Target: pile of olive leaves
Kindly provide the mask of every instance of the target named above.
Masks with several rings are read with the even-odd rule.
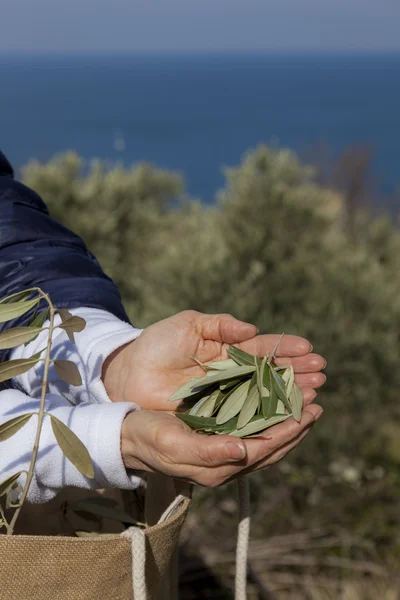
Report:
[[[277,367],[274,363],[274,352],[262,358],[251,355],[236,347],[230,346],[227,351],[229,358],[225,360],[204,364],[195,359],[205,371],[205,376],[192,379],[176,391],[170,399],[172,401],[183,399],[184,403],[181,407],[185,412],[177,412],[176,416],[197,431],[209,434],[229,434],[240,438],[252,436],[291,417],[300,422],[303,406],[303,393],[294,381],[293,367]]]

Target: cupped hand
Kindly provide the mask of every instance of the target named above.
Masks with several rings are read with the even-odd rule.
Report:
[[[204,370],[192,359],[195,357],[204,363],[227,358],[226,348],[230,345],[235,345],[252,354],[263,356],[273,351],[281,335],[257,335],[257,330],[255,326],[238,320],[232,316],[225,314],[209,315],[190,310],[179,313],[146,328],[138,339],[115,351],[105,362],[103,370],[103,382],[112,401],[129,401],[135,403],[145,410],[170,411],[176,409],[178,403],[169,402],[170,396],[181,386],[191,378],[204,376]],[[306,405],[316,398],[316,389],[325,383],[325,375],[320,372],[326,365],[326,361],[317,354],[313,354],[311,344],[303,338],[286,334],[280,342],[276,352],[276,364],[282,366],[293,366],[295,373],[295,380],[303,391]]]
[[[242,474],[252,472],[278,462],[306,436],[315,422],[322,415],[322,408],[314,403],[304,409],[300,424],[292,418],[270,428],[255,438],[241,440],[229,435],[207,435],[196,433],[180,420],[166,412],[144,410],[129,413],[123,422],[121,442],[122,455],[126,468],[160,473],[204,486],[211,487],[219,486]]]

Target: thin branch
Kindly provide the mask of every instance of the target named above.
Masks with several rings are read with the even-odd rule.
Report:
[[[31,461],[21,498],[19,505],[14,514],[7,531],[7,535],[12,535],[19,515],[28,493],[31,482],[33,478],[37,456],[39,448],[39,444],[43,421],[45,414],[45,404],[48,381],[48,375],[51,359],[50,355],[54,325],[55,309],[48,295],[43,292],[40,288],[32,288],[32,291],[37,291],[41,298],[45,300],[49,307],[49,320],[48,337],[42,384],[41,393],[41,397],[36,434],[33,448]]]

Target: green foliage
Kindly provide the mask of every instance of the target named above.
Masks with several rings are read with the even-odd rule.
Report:
[[[25,182],[43,196],[53,215],[82,235],[109,275],[118,283],[133,322],[140,327],[187,308],[208,312],[229,312],[258,326],[262,332],[295,333],[311,338],[316,350],[328,358],[328,383],[320,397],[326,413],[310,436],[281,467],[253,476],[258,508],[256,512],[264,532],[294,526],[330,524],[335,520],[384,546],[395,543],[400,516],[395,504],[400,490],[399,412],[398,392],[400,388],[399,349],[400,310],[400,232],[387,217],[374,218],[361,211],[349,228],[344,203],[340,194],[317,184],[311,169],[303,166],[292,152],[261,147],[245,156],[240,166],[226,170],[226,184],[213,208],[185,201],[181,177],[143,164],[126,170],[120,167],[110,169],[96,160],[85,173],[83,161],[73,153],[61,156],[44,165],[32,162],[23,172]],[[262,507],[282,485],[290,487],[290,493],[269,519]]]

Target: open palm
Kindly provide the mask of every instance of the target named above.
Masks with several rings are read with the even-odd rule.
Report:
[[[194,356],[202,362],[208,362],[227,358],[226,350],[228,345],[234,344],[252,354],[263,356],[273,350],[281,335],[257,335],[256,327],[238,320],[230,315],[209,315],[193,311],[184,311],[146,328],[137,340],[116,351],[105,363],[103,373],[103,380],[112,401],[130,401],[147,410],[173,410],[177,404],[169,402],[170,396],[192,377],[201,377],[205,371],[193,360]],[[302,387],[306,403],[312,402],[316,395],[315,389],[325,383],[325,376],[320,372],[326,365],[325,360],[317,354],[312,354],[311,344],[303,338],[288,335],[283,337],[276,352],[277,364],[284,366],[292,365],[295,371],[297,383]]]

